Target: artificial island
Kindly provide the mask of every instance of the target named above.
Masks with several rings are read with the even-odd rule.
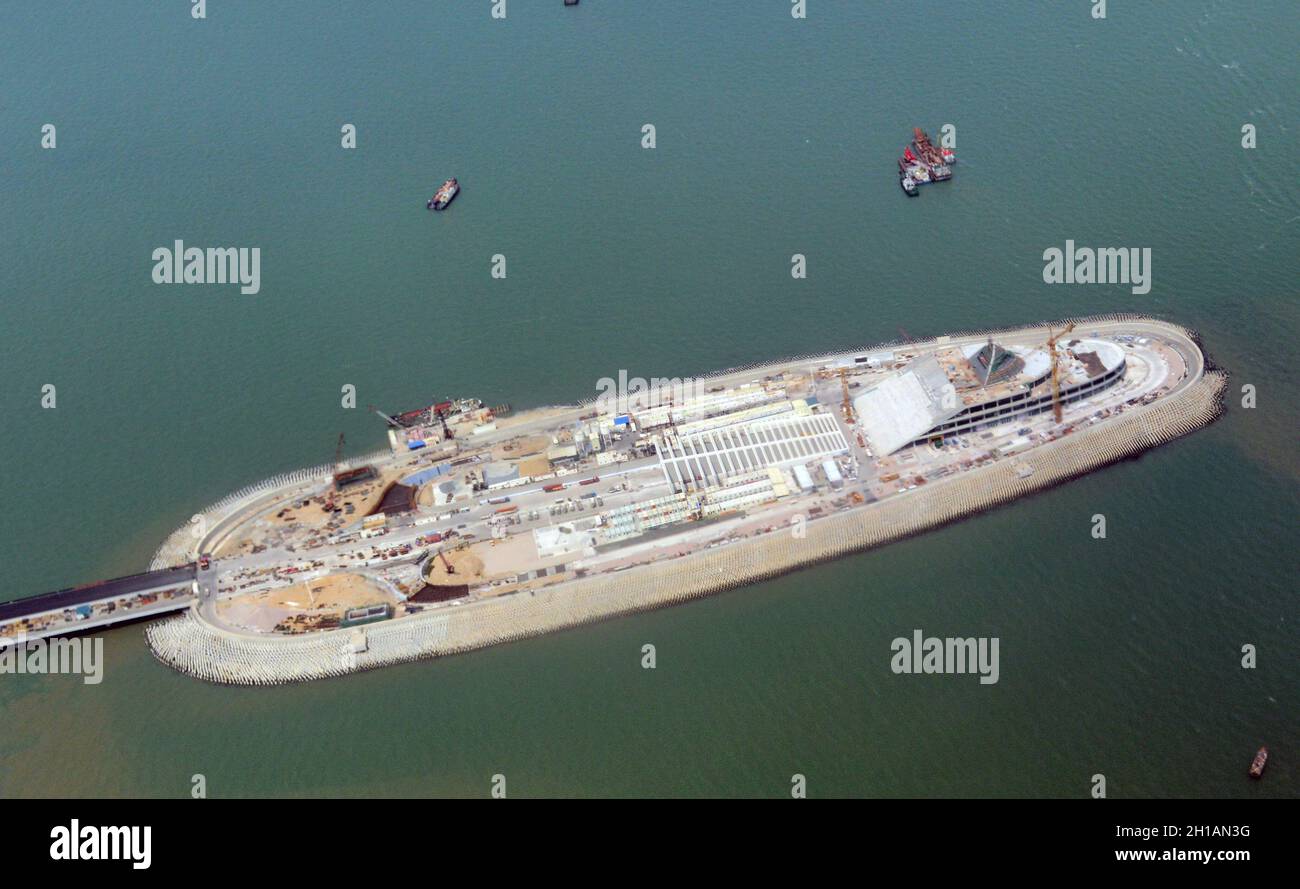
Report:
[[[1212,422],[1221,410],[1225,375],[1207,360],[1195,334],[1167,321],[1137,316],[1107,316],[910,341],[730,370],[696,380],[606,381],[594,402],[516,412],[455,398],[383,417],[390,446],[376,453],[280,476],[238,491],[200,513],[165,540],[148,572],[0,604],[0,639],[34,639],[146,619],[145,640],[158,660],[194,677],[230,684],[269,684],[316,679],[491,645],[692,599],[912,535],[968,516],[1139,453]]]

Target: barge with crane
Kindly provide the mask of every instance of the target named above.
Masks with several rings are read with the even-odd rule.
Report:
[[[955,153],[949,148],[935,146],[925,131],[918,127],[914,131],[912,140],[904,149],[903,154],[898,161],[901,188],[910,197],[918,196],[918,185],[950,180],[953,176],[952,167],[956,162]]]

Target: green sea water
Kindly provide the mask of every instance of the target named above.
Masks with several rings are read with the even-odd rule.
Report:
[[[1106,774],[1108,796],[1300,796],[1300,612],[1295,594],[1300,246],[1299,11],[1291,0],[1110,4],[1106,20],[1093,20],[1089,3],[808,3],[807,19],[792,19],[786,0],[702,3],[509,0],[504,21],[483,2],[283,4],[209,0],[206,20],[191,19],[186,3],[6,3],[0,6],[0,448],[0,599],[142,570],[163,538],[197,509],[258,478],[330,460],[340,430],[356,454],[384,445],[382,425],[364,405],[397,411],[452,394],[527,407],[589,398],[606,375],[680,376],[839,346],[1125,310],[1153,314],[1193,327],[1232,376],[1226,417],[1206,431],[1052,491],[917,539],[690,604],[475,653],[296,687],[239,690],[198,683],[154,662],[138,624],[107,632],[105,680],[0,675],[0,796],[184,796],[201,773],[212,796],[487,795],[493,774],[506,775],[510,796],[784,796],[799,772],[812,796],[1088,796],[1093,774]],[[152,284],[152,252],[174,242],[262,248],[262,292]],[[892,674],[890,640],[924,633],[1000,638],[1001,680]],[[1065,243],[1152,248],[1153,289],[1044,284],[1042,252]],[[914,126],[937,129],[957,128],[957,176],[909,201],[899,191],[893,163]],[[465,189],[447,213],[426,213],[423,201],[451,174]],[[1248,782],[1244,770],[1261,743],[1274,751],[1265,781]],[[342,385],[357,386],[359,409],[340,409]],[[808,279],[791,279],[792,254],[807,256]],[[340,148],[342,124],[356,125],[358,148]],[[657,646],[657,669],[640,668],[643,644]],[[492,255],[507,256],[507,279],[489,276]],[[1107,516],[1108,539],[1090,537],[1095,513]],[[57,126],[57,148],[41,149],[44,123]],[[44,384],[57,386],[57,409],[41,409]],[[1258,668],[1241,669],[1246,644],[1258,648]],[[1257,148],[1242,148],[1242,125],[1255,125]],[[656,148],[640,147],[645,123],[656,126]]]

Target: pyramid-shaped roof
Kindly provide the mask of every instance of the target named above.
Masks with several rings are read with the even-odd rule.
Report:
[[[1018,355],[995,343],[990,339],[980,350],[970,357],[969,361],[981,386],[986,386],[1009,378],[1020,372],[1025,363]]]

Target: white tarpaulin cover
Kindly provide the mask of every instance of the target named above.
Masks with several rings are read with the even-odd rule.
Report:
[[[880,455],[890,454],[925,434],[928,430],[959,412],[964,406],[944,371],[933,356],[924,356],[913,361],[905,369],[867,390],[854,400],[854,408],[873,450]]]

